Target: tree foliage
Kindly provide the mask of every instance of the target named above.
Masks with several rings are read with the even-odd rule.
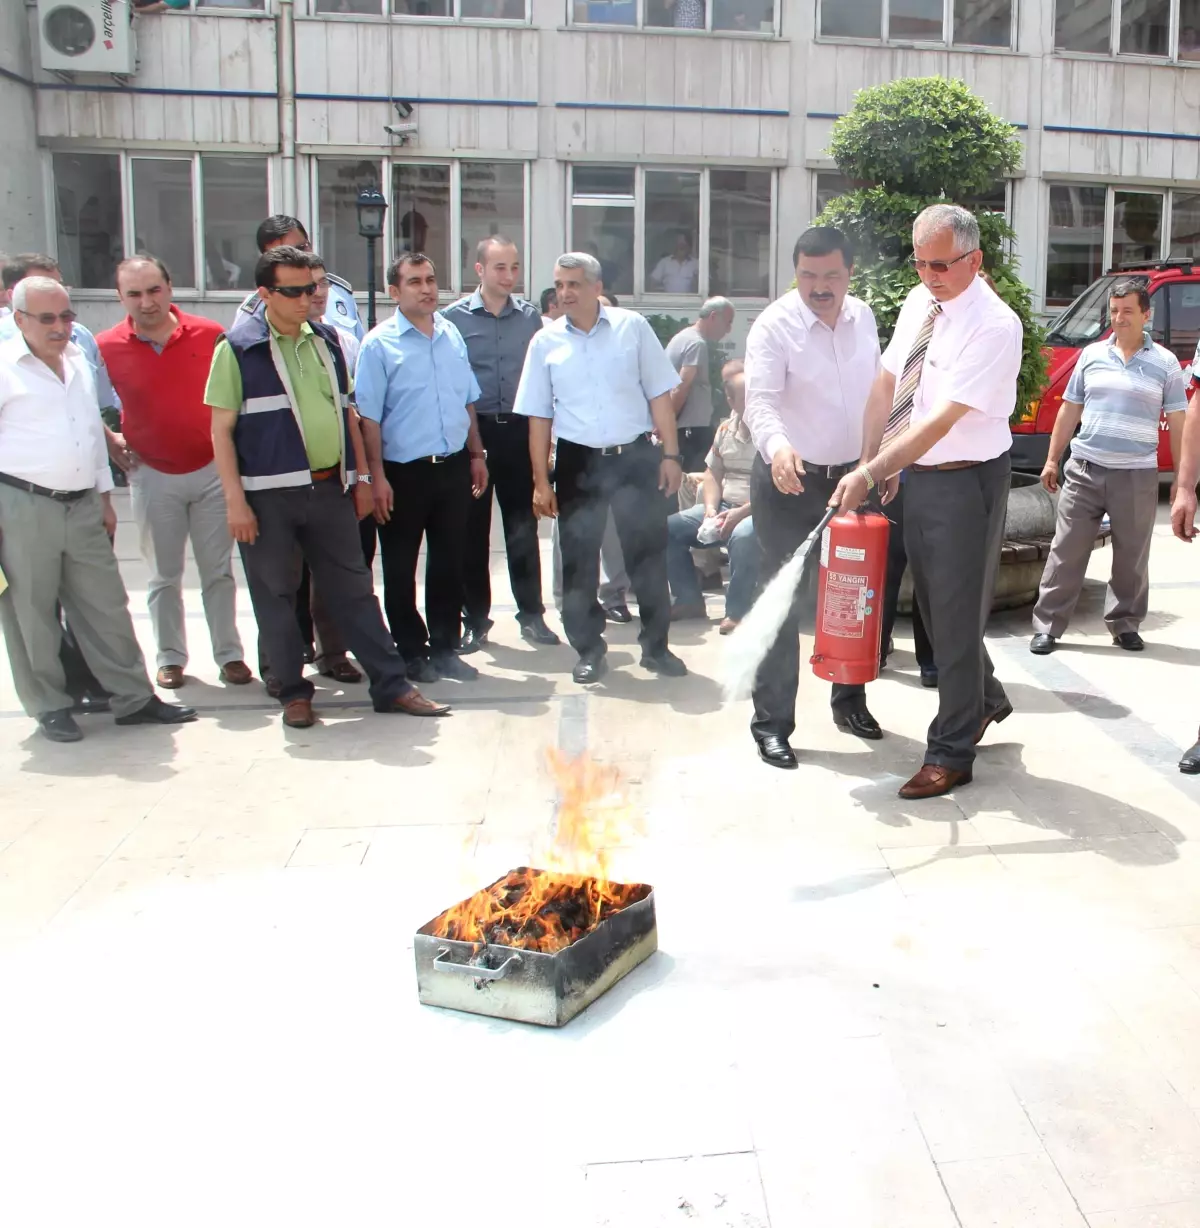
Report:
[[[910,264],[912,220],[926,205],[947,201],[971,208],[979,221],[984,264],[999,296],[1019,315],[1024,329],[1024,352],[1017,393],[1017,413],[1041,393],[1046,377],[1043,330],[1033,314],[1031,292],[1019,277],[1011,248],[1015,237],[1004,216],[979,205],[977,198],[1019,167],[1021,148],[1013,127],[998,118],[961,82],[934,77],[906,79],[860,91],[852,109],[835,123],[829,149],[843,174],[858,186],[827,204],[816,224],[838,226],[853,240],[857,253],[853,292],[872,305],[884,343],[890,338],[905,297],[918,280]]]

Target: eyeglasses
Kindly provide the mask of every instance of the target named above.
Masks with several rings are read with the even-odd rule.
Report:
[[[317,293],[318,287],[317,283],[311,282],[306,284],[270,287],[270,292],[279,294],[287,298],[295,300],[305,296],[311,297]]]
[[[67,325],[73,324],[78,314],[71,310],[67,310],[60,313],[33,313],[20,309],[16,309],[17,313],[36,320],[40,324],[47,327],[52,326],[57,322]]]
[[[951,267],[980,249],[973,249],[949,261],[927,261],[918,259],[914,256],[909,259],[911,266],[919,273],[927,270],[939,274],[944,274]]]

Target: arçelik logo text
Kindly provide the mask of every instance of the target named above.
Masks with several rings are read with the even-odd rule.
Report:
[[[104,47],[109,50],[114,49],[113,37],[115,33],[115,24],[113,0],[102,0],[101,10],[102,14],[103,39]]]

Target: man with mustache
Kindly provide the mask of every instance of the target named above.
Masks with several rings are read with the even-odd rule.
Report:
[[[802,234],[795,247],[796,287],[761,313],[749,332],[746,350],[746,423],[759,454],[751,472],[751,495],[755,531],[762,548],[762,581],[769,580],[820,521],[840,478],[854,470],[862,449],[864,410],[881,361],[877,327],[870,306],[848,293],[853,267],[853,247],[836,227],[814,227]],[[799,616],[802,605],[812,608],[812,589],[794,605],[759,672],[753,693],[754,717],[751,727],[761,759],[770,766],[794,770],[798,762],[788,740],[795,727],[795,703],[799,677]],[[835,725],[845,732],[870,740],[882,738],[882,730],[866,707],[864,686],[833,684],[831,701]]]

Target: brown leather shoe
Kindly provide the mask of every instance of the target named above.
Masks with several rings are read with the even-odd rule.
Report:
[[[313,726],[316,720],[311,701],[303,698],[298,698],[290,701],[284,706],[283,719],[283,725],[294,728],[305,728]]]
[[[989,714],[985,715],[975,740],[975,745],[980,742],[992,724],[999,724],[1012,715],[1014,710],[1011,703],[1006,702],[1000,708]]]
[[[219,668],[219,681],[232,685],[239,686],[249,684],[253,679],[252,672],[245,662],[239,660],[226,663]]]
[[[415,716],[428,717],[442,716],[450,712],[450,705],[436,703],[426,698],[417,690],[413,688],[398,696],[389,703],[375,706],[375,711],[383,713],[402,713]]]
[[[944,795],[959,786],[970,783],[972,779],[972,770],[958,770],[938,765],[926,764],[899,791],[899,797],[910,800],[919,800]]]
[[[335,680],[344,684],[355,684],[363,682],[363,675],[347,658],[343,657],[320,670],[321,675]]]
[[[156,680],[157,686],[166,689],[178,689],[182,687],[185,681],[183,668],[179,666],[167,666],[157,669]]]
[[[719,624],[719,635],[724,636],[730,634],[738,627],[740,620],[736,620],[725,616]]]

